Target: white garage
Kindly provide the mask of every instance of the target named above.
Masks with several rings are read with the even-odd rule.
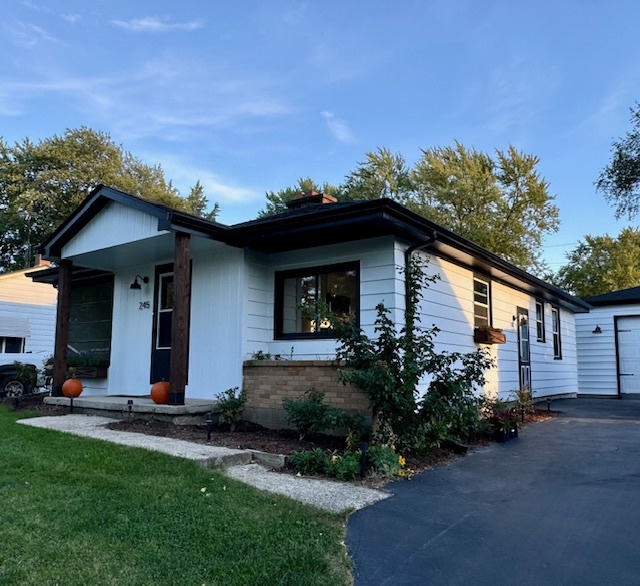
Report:
[[[585,396],[604,396],[630,398],[640,398],[640,286],[583,299],[594,308],[588,313],[576,315],[576,335],[577,341],[579,394]]]

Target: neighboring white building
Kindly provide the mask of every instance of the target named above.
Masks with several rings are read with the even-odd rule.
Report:
[[[50,285],[35,282],[25,274],[35,273],[48,267],[44,266],[40,268],[31,268],[0,274],[0,353],[27,353],[47,356],[53,353],[55,329],[57,291]]]
[[[590,313],[577,316],[576,323],[576,332],[578,348],[579,393],[586,396],[630,397],[634,395],[640,395],[640,286],[583,299],[591,306]]]
[[[48,268],[44,266],[0,274],[0,395],[4,394],[6,385],[13,379],[15,361],[27,363],[41,370],[45,358],[53,354],[55,333],[57,292],[51,285],[34,282],[27,274],[36,274]]]
[[[589,310],[585,303],[508,263],[493,254],[387,199],[341,203],[321,194],[306,194],[280,215],[231,226],[210,222],[104,187],[98,187],[43,246],[44,257],[68,266],[72,276],[71,290],[80,285],[90,288],[93,281],[104,284],[98,297],[111,295],[112,311],[109,327],[104,322],[107,303],[99,316],[86,315],[87,323],[100,317],[111,339],[100,346],[108,352],[110,367],[100,393],[146,395],[150,384],[163,378],[172,382],[184,374],[188,398],[210,398],[228,387],[242,386],[243,362],[257,352],[309,360],[335,357],[335,342],[321,321],[303,310],[319,300],[338,313],[353,314],[367,334],[372,336],[377,304],[384,303],[399,327],[404,319],[406,251],[415,250],[429,259],[428,272],[441,278],[427,289],[422,307],[422,325],[439,327],[438,348],[468,352],[481,346],[474,341],[474,327],[488,324],[504,331],[506,342],[490,346],[498,367],[489,373],[487,392],[505,397],[523,385],[530,385],[536,396],[575,395],[578,385],[574,313]],[[171,355],[177,339],[182,350]]]

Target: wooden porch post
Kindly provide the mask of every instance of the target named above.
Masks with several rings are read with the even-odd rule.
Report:
[[[185,401],[185,387],[187,383],[188,365],[188,354],[190,310],[191,276],[190,251],[190,235],[182,232],[175,232],[174,268],[174,302],[172,318],[170,372],[170,392],[169,403],[173,405],[183,405]]]
[[[59,265],[58,284],[58,290],[54,355],[52,391],[52,396],[62,396],[62,386],[66,378],[69,331],[70,302],[72,262],[70,261],[62,260]]]

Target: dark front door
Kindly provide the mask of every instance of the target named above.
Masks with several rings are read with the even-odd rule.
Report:
[[[520,388],[531,389],[531,373],[530,350],[530,338],[529,317],[528,310],[523,308],[517,307],[518,348],[519,368],[519,380]]]
[[[170,381],[170,371],[171,337],[174,299],[173,278],[173,265],[164,265],[156,268],[155,281],[153,327],[150,382],[151,384],[163,380]]]

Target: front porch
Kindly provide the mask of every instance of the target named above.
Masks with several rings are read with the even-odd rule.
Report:
[[[73,400],[73,412],[77,413],[122,419],[132,418],[146,420],[169,421],[177,425],[192,425],[205,424],[206,413],[217,412],[217,404],[216,400],[194,399],[186,399],[183,405],[155,404],[148,395],[144,396],[110,395],[93,395],[95,396],[78,397]],[[50,396],[43,399],[45,404],[71,408],[71,400],[65,397]]]

